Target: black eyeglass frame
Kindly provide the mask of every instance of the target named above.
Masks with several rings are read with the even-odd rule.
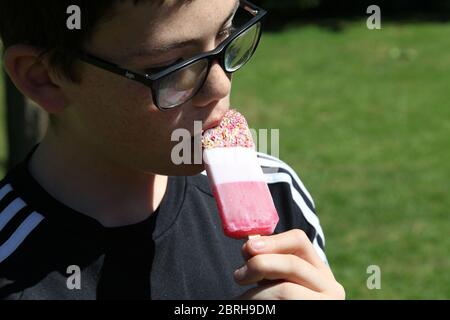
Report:
[[[260,21],[268,12],[246,0],[240,0],[240,6],[254,16],[237,31],[225,40],[215,49],[211,51],[199,54],[193,57],[170,66],[168,68],[153,74],[146,74],[123,68],[116,64],[110,62],[85,52],[78,52],[74,53],[78,59],[82,61],[134,81],[136,81],[150,88],[152,93],[153,102],[160,111],[166,111],[176,107],[186,102],[194,97],[203,86],[211,69],[212,62],[218,59],[221,66],[227,73],[232,73],[240,69],[240,67],[235,70],[230,71],[226,70],[225,61],[225,53],[229,44]],[[159,95],[159,91],[156,85],[157,81],[166,76],[196,62],[206,58],[208,59],[208,64],[206,76],[196,93],[186,100],[179,104],[168,107],[161,107],[158,105]],[[252,52],[249,57],[253,55],[259,43],[261,36],[261,30],[259,30],[259,34]]]

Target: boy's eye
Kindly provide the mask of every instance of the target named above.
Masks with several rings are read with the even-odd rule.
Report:
[[[151,75],[151,74],[155,74],[168,68],[184,60],[183,58],[179,58],[174,62],[167,64],[163,66],[152,67],[150,68],[145,69],[145,73]]]
[[[175,62],[169,63],[162,66],[153,67],[145,69],[145,73],[151,75],[151,74],[155,74],[164,70],[184,60],[183,58],[178,58]],[[235,25],[230,25],[230,26],[219,32],[218,35],[219,39],[224,40],[230,36],[236,29]]]

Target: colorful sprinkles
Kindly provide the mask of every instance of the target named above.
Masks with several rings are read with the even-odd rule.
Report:
[[[233,109],[228,111],[222,120],[219,126],[206,130],[203,134],[202,144],[204,149],[209,149],[221,147],[234,147],[238,146],[243,147],[250,148],[254,147],[253,139],[246,120],[242,114]]]

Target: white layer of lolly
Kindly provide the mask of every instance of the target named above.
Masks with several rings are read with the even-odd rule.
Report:
[[[215,185],[232,182],[253,181],[265,181],[265,178],[262,169],[258,164],[257,155],[253,148],[235,147],[216,147],[218,148],[206,149],[203,152],[203,157],[209,177]]]

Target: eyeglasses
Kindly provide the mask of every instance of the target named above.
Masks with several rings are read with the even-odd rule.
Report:
[[[223,70],[230,75],[238,70],[249,61],[258,46],[261,35],[261,19],[266,15],[266,11],[247,1],[242,0],[239,5],[244,17],[240,16],[245,22],[214,50],[199,54],[189,59],[179,62],[153,74],[146,74],[125,69],[117,65],[87,53],[75,53],[76,57],[84,62],[143,84],[151,89],[154,104],[159,110],[164,111],[177,107],[191,99],[199,92],[204,85],[214,61],[218,61]]]

